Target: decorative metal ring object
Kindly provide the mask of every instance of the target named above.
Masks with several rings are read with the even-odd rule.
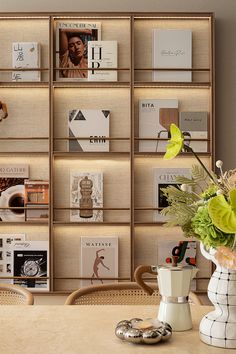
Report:
[[[170,325],[166,323],[160,322],[156,325],[151,325],[147,328],[138,328],[137,323],[145,322],[141,319],[137,318],[134,318],[130,320],[123,320],[118,323],[115,330],[115,335],[120,339],[137,344],[155,344],[161,341],[165,341],[169,339],[172,335],[172,329]],[[152,321],[155,322],[155,320]]]

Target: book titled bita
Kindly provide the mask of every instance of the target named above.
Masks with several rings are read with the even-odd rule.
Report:
[[[168,206],[168,202],[161,189],[170,186],[174,186],[179,187],[179,186],[176,180],[176,177],[185,177],[191,179],[191,169],[189,168],[154,168],[153,170],[154,182],[154,207],[157,208],[164,208]],[[158,211],[154,211],[154,221],[158,221],[163,222],[167,220],[165,216],[160,214],[160,210],[156,210]]]
[[[25,191],[24,184],[25,180],[29,178],[29,166],[25,164],[1,164],[0,167],[0,221],[9,222],[15,221],[20,222],[25,222],[25,213],[24,209],[25,203]]]
[[[29,69],[40,68],[40,44],[37,42],[13,42],[12,45],[12,64],[13,68],[24,69]],[[41,73],[38,69],[34,71],[12,71],[12,81],[41,81]]]
[[[69,151],[109,151],[109,140],[105,139],[109,136],[109,131],[110,111],[105,109],[101,110],[89,109],[77,109],[75,110],[70,110],[68,119],[69,135],[70,138],[74,138],[69,140]],[[87,138],[82,140],[78,138],[80,137]]]
[[[103,174],[100,172],[82,172],[75,170],[70,170],[70,207],[75,208],[70,211],[70,221],[81,222],[103,222],[103,210],[99,209],[103,207]]]
[[[56,33],[56,63],[57,67],[62,69],[56,71],[56,76],[57,80],[65,80],[88,81],[88,70],[86,70],[88,67],[88,43],[91,41],[99,41],[101,38],[101,22],[75,22],[63,21],[57,23]]]
[[[189,29],[153,29],[153,68],[158,69],[175,69],[191,69],[192,65],[192,31]],[[191,71],[171,70],[172,71],[164,70],[154,70],[153,73],[153,81],[168,82],[191,82],[192,78],[192,74]]]
[[[144,99],[139,101],[139,138],[153,138],[158,140],[141,140],[139,142],[139,152],[164,152],[166,149],[167,140],[159,140],[160,139],[169,139],[169,128],[171,123],[178,125],[178,99]]]
[[[0,277],[9,277],[13,276],[13,246],[16,242],[20,242],[25,240],[25,234],[0,234]],[[9,283],[13,284],[13,279],[5,279],[1,278],[0,281],[2,283]]]
[[[88,44],[88,67],[94,69],[93,70],[89,70],[88,75],[88,81],[117,81],[117,71],[109,70],[110,71],[102,70],[95,70],[96,69],[103,69],[109,68],[107,69],[117,68],[117,41],[89,41]]]
[[[179,122],[179,126],[184,136],[185,140],[185,144],[187,144],[196,152],[208,152],[208,143],[206,140],[208,137],[208,112],[204,111],[187,111],[180,113]],[[191,139],[205,139],[205,141],[198,140],[196,141],[191,141]]]
[[[87,237],[81,237],[81,277],[89,278],[81,281],[81,286],[96,285],[102,284],[108,282],[113,282],[116,280],[106,280],[106,278],[118,278],[118,237],[114,236],[102,237]]]
[[[45,279],[49,276],[49,245],[48,241],[25,241],[23,242],[15,242],[13,249],[13,276],[18,278],[14,279],[14,284],[16,284],[25,287],[33,291],[49,291],[49,279]]]

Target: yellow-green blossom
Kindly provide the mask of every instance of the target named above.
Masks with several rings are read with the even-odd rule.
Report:
[[[184,137],[181,131],[176,125],[172,123],[170,126],[170,130],[171,138],[167,143],[166,152],[164,156],[164,159],[168,160],[173,158],[177,156],[181,151],[184,145]]]

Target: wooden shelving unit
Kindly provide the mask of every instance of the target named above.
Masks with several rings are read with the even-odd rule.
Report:
[[[138,151],[139,136],[138,131],[139,112],[138,103],[140,99],[169,98],[178,98],[181,110],[209,111],[210,120],[208,146],[208,152],[200,154],[202,160],[209,167],[213,167],[214,157],[214,80],[214,15],[210,13],[32,13],[9,14],[0,15],[0,36],[2,52],[0,60],[0,100],[7,103],[9,114],[8,119],[1,123],[0,138],[0,164],[9,163],[27,163],[30,167],[30,179],[50,179],[50,219],[48,223],[27,222],[23,223],[1,223],[1,233],[25,233],[28,240],[50,240],[50,293],[68,292],[80,287],[80,236],[104,236],[119,235],[119,280],[133,280],[134,269],[140,264],[157,264],[157,239],[179,239],[183,237],[179,229],[166,229],[164,225],[153,221],[153,184],[152,171],[154,167],[189,167],[195,162],[190,154],[182,154],[174,160],[166,163],[162,158],[164,153],[143,153]],[[118,82],[57,81],[56,74],[60,68],[56,67],[55,53],[56,33],[56,23],[61,21],[78,22],[101,22],[102,40],[118,40]],[[191,29],[193,37],[193,51],[192,66],[192,82],[152,82],[152,32],[153,28],[164,28]],[[70,109],[82,108],[97,109],[108,107],[112,113],[110,124],[110,152],[68,152],[67,114]],[[70,206],[69,197],[69,172],[71,168],[83,171],[101,170],[104,175],[104,223],[77,223],[69,221]],[[41,46],[41,82],[11,82],[11,46],[13,42],[30,41],[39,42]],[[199,290],[205,286],[207,281],[199,284]]]

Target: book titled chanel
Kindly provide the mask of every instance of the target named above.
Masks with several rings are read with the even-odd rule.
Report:
[[[96,70],[94,69],[106,69],[117,68],[117,41],[89,41],[88,44],[88,66],[94,70],[90,70],[88,74],[88,80],[93,81],[117,81],[117,71],[109,70],[110,71],[102,70]]]
[[[79,109],[75,110],[70,110],[68,119],[69,133],[70,140],[69,141],[69,151],[109,151],[109,140],[105,139],[109,136],[109,131],[110,111],[105,109],[104,110],[86,109]],[[86,138],[81,140],[79,137]]]
[[[153,68],[159,69],[172,68],[187,69],[191,69],[192,65],[192,31],[189,29],[153,29]],[[191,82],[192,78],[192,74],[191,71],[171,70],[172,71],[164,70],[154,70],[153,73],[153,81],[180,82]]]
[[[70,213],[70,221],[83,222],[103,222],[103,211],[99,209],[103,207],[103,174],[100,172],[87,172],[73,171],[73,169],[70,173],[70,206],[73,208]]]
[[[81,277],[89,278],[91,279],[85,279],[81,281],[81,286],[86,286],[95,284],[99,285],[108,282],[115,281],[113,280],[106,280],[106,278],[118,278],[118,237],[114,236],[102,237],[99,236],[95,237],[87,237],[81,237]]]
[[[12,64],[13,68],[24,69],[29,69],[40,68],[40,44],[36,42],[13,42],[12,45]],[[41,72],[36,70],[34,71],[12,71],[12,81],[41,81]]]

